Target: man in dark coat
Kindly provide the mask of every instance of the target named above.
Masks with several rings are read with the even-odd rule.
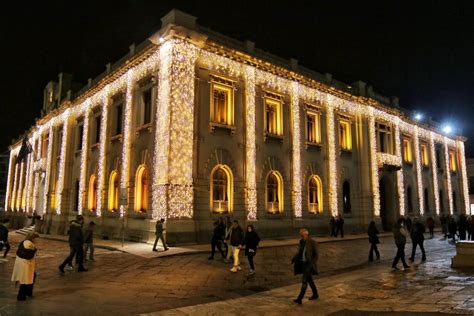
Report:
[[[84,247],[83,249],[84,240],[82,227],[84,222],[84,219],[82,215],[77,215],[76,220],[71,221],[68,233],[69,235],[70,254],[59,267],[60,272],[64,274],[64,269],[67,264],[72,265],[72,260],[76,255],[76,260],[78,264],[78,272],[89,271],[83,267],[83,253]]]
[[[400,270],[396,267],[400,259],[401,260],[405,269],[409,268],[405,260],[405,250],[406,238],[409,235],[405,228],[402,224],[404,223],[404,218],[400,217],[396,223],[394,224],[392,229],[395,243],[397,247],[397,252],[392,264],[392,270]]]
[[[7,222],[8,224],[8,219],[4,219],[2,223],[0,223],[0,252],[5,247],[3,258],[6,258],[8,253],[11,248],[9,243],[8,240],[8,234],[9,232],[7,227],[6,226]]]
[[[213,261],[216,248],[217,248],[222,256],[223,259],[227,258],[226,257],[224,252],[221,246],[222,245],[225,232],[225,227],[222,221],[222,218],[219,218],[218,220],[214,222],[214,226],[213,233],[211,241],[211,254],[209,258],[208,259]]]
[[[241,248],[243,247],[244,235],[243,231],[239,224],[237,220],[234,220],[233,222],[229,240],[230,246],[230,251],[232,251],[234,260],[233,265],[233,267],[229,270],[234,273],[241,270],[239,258],[239,253]]]
[[[343,228],[344,224],[344,220],[342,216],[343,215],[338,215],[336,219],[336,224],[335,222],[336,228],[335,237],[337,237],[339,233],[341,234],[341,238],[345,237],[344,236],[344,232]]]
[[[415,217],[412,226],[410,233],[410,234],[412,241],[412,252],[411,257],[408,259],[413,262],[414,261],[417,244],[419,246],[422,252],[422,262],[426,261],[426,257],[425,250],[423,245],[424,241],[424,237],[425,227],[418,219],[419,218]]]
[[[448,220],[445,214],[444,213],[439,217],[442,230],[445,240],[446,239],[448,235]]]
[[[158,251],[156,247],[157,247],[158,240],[162,239],[161,240],[164,248],[164,251],[166,251],[170,248],[167,247],[165,237],[164,238],[165,230],[164,225],[163,225],[165,220],[163,218],[159,220],[157,220],[155,229],[156,227],[155,234],[156,236],[153,248],[152,250],[156,252]]]
[[[303,228],[300,231],[301,241],[300,239],[298,251],[293,258],[292,262],[294,265],[294,271],[295,275],[302,274],[302,285],[301,290],[298,297],[293,301],[298,304],[302,304],[302,300],[305,294],[308,284],[309,284],[312,290],[313,294],[309,299],[312,300],[316,299],[319,297],[317,289],[311,275],[318,273],[318,269],[317,265],[318,255],[317,243],[310,237],[307,229]]]
[[[468,225],[467,217],[463,214],[462,213],[459,217],[458,225],[459,237],[460,240],[466,240],[466,233],[469,228]]]
[[[456,235],[458,227],[457,226],[455,219],[450,215],[449,217],[448,215],[448,227],[449,237],[453,239],[452,240],[454,243],[456,240]]]

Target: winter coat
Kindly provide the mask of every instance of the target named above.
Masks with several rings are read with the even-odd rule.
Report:
[[[318,249],[316,241],[312,239],[308,236],[307,240],[300,239],[298,251],[294,256],[292,260],[294,264],[294,274],[296,275],[304,273],[306,265],[310,265],[311,270],[311,274],[318,274],[318,268],[317,264],[318,256]],[[302,262],[303,255],[303,251],[305,251],[306,262]]]
[[[156,222],[155,231],[155,235],[158,236],[163,234],[165,230],[163,224],[164,223],[159,220]]]
[[[243,231],[241,227],[239,226],[236,228],[232,228],[230,235],[230,245],[235,247],[243,244]]]
[[[413,223],[411,230],[410,235],[411,233],[411,238],[413,242],[420,242],[424,241],[424,237],[425,227],[422,223],[418,222],[414,224]]]
[[[93,242],[93,236],[94,230],[90,227],[88,227],[84,232],[84,243],[87,244],[92,244]]]
[[[337,219],[335,224],[338,229],[341,229],[343,227],[344,223],[344,222],[343,218],[339,218]]]
[[[214,227],[213,234],[212,238],[215,240],[221,240],[224,238],[225,232],[225,227],[221,224],[215,224]]]
[[[69,241],[70,247],[74,248],[83,246],[84,240],[83,234],[82,225],[80,222],[73,220],[70,225],[68,235],[69,233]]]
[[[29,240],[24,240],[26,241],[21,242],[18,248],[13,270],[11,281],[15,282],[19,282],[21,284],[33,284],[34,280],[34,276],[36,263],[35,260],[36,248],[33,242]]]
[[[0,241],[4,241],[2,242],[7,243],[8,241],[8,234],[9,232],[7,228],[2,224],[0,224]]]
[[[431,217],[427,219],[427,226],[430,228],[435,226],[435,221],[434,223],[433,217],[432,219]]]
[[[368,233],[369,239],[369,243],[372,244],[379,244],[380,242],[378,236],[379,232],[375,225],[373,226],[369,226]]]
[[[396,245],[406,244],[406,238],[408,235],[408,234],[406,230],[401,224],[395,223],[393,226],[392,230],[395,242]]]
[[[254,251],[254,254],[257,250],[258,245],[260,241],[260,239],[258,235],[255,231],[252,230],[251,232],[246,232],[244,240],[245,248],[245,254],[247,257],[251,249],[252,250]]]

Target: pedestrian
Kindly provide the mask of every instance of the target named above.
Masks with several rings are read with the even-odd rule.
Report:
[[[410,268],[409,267],[405,260],[405,250],[406,238],[408,237],[408,233],[404,226],[403,227],[404,218],[400,217],[394,225],[392,230],[394,238],[395,243],[397,248],[397,252],[392,264],[393,271],[398,270],[397,265],[400,259],[402,261],[404,269]]]
[[[410,217],[408,215],[404,221],[404,226],[407,232],[409,233],[411,231],[412,221]]]
[[[330,236],[333,237],[337,237],[336,234],[336,220],[334,216],[331,216],[330,219]]]
[[[75,220],[71,221],[69,228],[69,239],[70,253],[63,263],[58,267],[61,273],[64,273],[64,269],[66,266],[68,264],[72,266],[72,261],[75,255],[76,257],[76,262],[78,265],[78,272],[84,272],[89,271],[83,267],[83,251],[84,239],[82,227],[84,222],[84,217],[81,215],[77,215]]]
[[[339,214],[336,219],[336,230],[335,237],[337,237],[340,231],[341,237],[342,239],[344,236],[344,232],[343,228],[344,224],[344,220],[342,216],[342,215]]]
[[[0,251],[2,251],[4,247],[5,248],[3,256],[5,262],[6,260],[7,262],[7,255],[9,251],[11,248],[8,239],[9,229],[8,231],[7,225],[9,221],[8,219],[4,219],[0,224]]]
[[[307,229],[303,228],[299,230],[301,238],[297,252],[292,259],[292,263],[294,264],[294,274],[297,275],[302,274],[302,284],[300,292],[297,298],[293,301],[298,304],[302,304],[302,300],[306,292],[308,284],[310,285],[313,294],[308,300],[314,300],[319,298],[318,292],[312,276],[318,274],[317,259],[318,261],[318,249],[316,241],[311,238]]]
[[[426,221],[429,230],[430,238],[434,238],[434,231],[435,223],[434,219],[430,216],[429,218],[428,216],[427,223]]]
[[[161,240],[164,248],[164,251],[167,251],[169,248],[167,246],[164,234],[165,234],[166,230],[164,226],[164,224],[165,220],[163,218],[159,220],[158,219],[156,223],[156,227],[155,234],[156,236],[153,248],[152,250],[156,252],[158,251],[157,248],[158,239],[159,240]]]
[[[457,225],[455,219],[451,216],[449,216],[448,219],[448,226],[449,238],[452,238],[453,243],[454,242],[456,241]]]
[[[84,252],[84,260],[87,261],[87,253],[89,249],[90,251],[89,260],[93,261],[94,259],[94,251],[93,238],[95,225],[94,221],[90,221],[89,224],[86,229],[84,235],[84,245],[85,243]]]
[[[444,235],[444,239],[446,239],[448,235],[448,220],[445,214],[443,212],[440,217],[440,222],[442,230],[442,234]]]
[[[243,246],[244,237],[243,235],[243,231],[239,224],[237,220],[234,220],[230,234],[230,250],[233,254],[233,267],[229,270],[234,273],[241,270],[239,258],[239,254],[240,250]]]
[[[250,268],[248,274],[251,275],[255,275],[254,257],[256,254],[260,239],[253,225],[248,225],[246,231],[244,240],[245,250],[245,255],[247,256]]]
[[[469,226],[470,238],[471,236],[470,240],[474,240],[474,220],[471,215],[469,218],[472,219],[469,222]]]
[[[228,263],[232,262],[230,260],[232,257],[233,259],[233,253],[231,250],[230,241],[230,237],[233,226],[233,224],[229,216],[226,217],[225,230],[225,235],[224,239],[226,247],[226,258],[225,262]]]
[[[36,264],[35,258],[37,250],[34,240],[40,236],[35,232],[31,232],[26,237],[19,245],[17,250],[11,281],[16,282],[20,284],[19,291],[17,297],[17,301],[25,301],[27,296],[29,297],[33,297],[33,288],[36,276],[35,270]]]
[[[369,262],[373,262],[373,254],[375,251],[376,257],[378,261],[380,258],[380,254],[376,245],[380,243],[378,236],[379,232],[375,224],[375,221],[372,220],[369,225],[368,230],[369,242],[371,246],[369,253]]]
[[[218,249],[224,261],[226,257],[224,252],[221,246],[224,236],[225,232],[225,229],[222,218],[219,218],[218,220],[214,222],[214,226],[213,233],[211,241],[211,254],[209,258],[208,259],[213,261],[216,248]]]
[[[422,262],[426,261],[426,256],[424,246],[424,240],[425,226],[419,221],[417,217],[415,217],[412,226],[410,233],[410,234],[412,241],[412,253],[410,258],[408,259],[412,262],[414,261],[415,257],[416,247],[419,246],[422,252]]]
[[[466,216],[463,214],[462,213],[459,217],[458,225],[459,237],[460,240],[466,240],[466,234],[469,227],[468,224]]]

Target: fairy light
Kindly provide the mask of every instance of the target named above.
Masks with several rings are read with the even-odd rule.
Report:
[[[16,199],[16,211],[20,211],[21,210],[23,194],[23,187],[25,167],[25,161],[23,160],[20,165],[19,181],[19,184],[17,188]]]
[[[27,170],[26,175],[25,199],[25,207],[24,211],[29,212],[30,208],[30,204],[31,192],[30,193],[31,187],[31,182],[33,159],[33,155],[31,152],[28,156]],[[33,138],[30,138],[30,144],[34,144],[34,142]]]
[[[470,210],[470,206],[468,180],[467,172],[466,168],[465,153],[464,142],[459,140],[458,142],[457,140],[457,146],[459,150],[460,156],[461,168],[462,184],[462,188],[464,200],[464,208],[465,208],[464,212],[465,214],[469,214]]]
[[[109,96],[108,92],[110,87],[107,85],[104,89],[102,96],[102,110],[100,128],[100,137],[98,169],[98,176],[97,197],[97,201],[96,216],[100,218],[101,213],[104,195],[103,193],[104,189],[105,171],[106,155],[107,139],[107,128],[109,101]]]
[[[14,164],[13,163],[15,152],[16,151],[12,150],[10,152],[9,165],[8,169],[7,186],[5,200],[5,210],[7,210],[9,209],[10,201],[12,193],[11,187],[12,183],[12,178],[15,176],[11,173],[13,173]]]
[[[374,211],[373,209],[374,216],[380,216],[380,198],[379,183],[378,164],[376,152],[376,136],[375,123],[375,119],[374,115],[371,110],[369,113],[369,131],[370,151],[371,171],[372,181],[373,201]]]
[[[336,145],[335,126],[334,109],[332,104],[328,102],[327,105],[327,132],[328,138],[329,174],[329,193],[330,209],[331,215],[335,216],[338,215],[338,197],[337,186],[338,180],[337,176],[336,153]]]
[[[255,90],[255,69],[250,66],[245,66],[245,87],[246,109],[246,177],[247,209],[247,220],[257,220],[257,199],[256,176],[256,139],[255,135],[256,121]]]
[[[81,144],[81,159],[79,181],[79,194],[80,194],[78,203],[78,207],[77,211],[80,216],[83,211],[83,204],[85,199],[86,193],[86,186],[88,151],[88,139],[89,131],[90,111],[91,110],[87,109],[84,114],[83,130]],[[90,103],[90,99],[85,100],[86,108]]]
[[[58,174],[58,187],[56,193],[57,204],[56,207],[56,213],[57,215],[61,214],[62,198],[63,188],[64,184],[65,162],[67,154],[66,152],[67,148],[68,134],[69,126],[68,121],[69,123],[68,116],[69,110],[66,110],[64,117],[65,117],[62,130],[61,146],[60,151],[59,171]]]
[[[448,206],[450,214],[453,214],[453,203],[452,188],[451,179],[451,175],[449,161],[449,154],[447,138],[445,136],[443,141],[444,145],[445,163],[445,171],[447,183],[448,202]]]
[[[433,184],[433,188],[434,192],[433,192],[435,203],[435,211],[439,216],[440,210],[439,198],[438,183],[437,170],[438,168],[436,158],[435,150],[434,133],[432,132],[428,132],[429,136],[432,167]]]
[[[399,208],[400,214],[404,215],[406,214],[405,205],[404,183],[403,172],[404,172],[402,167],[401,169],[397,171],[397,180],[399,200]],[[398,118],[395,122],[395,148],[396,156],[400,159],[400,168],[401,166],[402,162],[401,151],[401,146],[400,129],[399,122]]]
[[[291,85],[290,94],[292,118],[293,138],[292,144],[293,146],[292,150],[293,166],[293,183],[294,205],[294,214],[296,218],[302,217],[302,190],[301,163],[301,142],[300,119],[299,92],[299,86],[298,82],[292,82]]]
[[[45,182],[43,194],[43,214],[47,214],[48,205],[48,201],[49,185],[51,173],[51,166],[52,154],[53,142],[54,138],[53,127],[49,126],[49,132],[48,137],[49,139],[47,151],[47,158],[45,176]]]
[[[419,141],[418,128],[419,127],[415,126],[413,135],[414,141],[414,145],[415,161],[416,169],[417,189],[417,193],[419,204],[420,215],[424,215],[423,191],[422,171],[421,162],[420,152],[419,147],[420,149]]]

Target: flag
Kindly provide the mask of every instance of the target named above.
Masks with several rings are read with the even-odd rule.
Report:
[[[26,160],[27,155],[32,152],[32,148],[30,143],[28,141],[26,135],[23,139],[22,145],[19,151],[17,159],[17,163],[21,163],[25,158]]]

